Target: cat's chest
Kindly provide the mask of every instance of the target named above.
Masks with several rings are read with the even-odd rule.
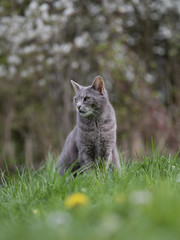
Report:
[[[98,127],[90,128],[85,130],[83,129],[79,129],[79,139],[81,139],[81,142],[86,144],[87,140],[88,141],[94,144],[95,143],[100,142],[98,141],[103,141],[108,140],[109,136],[107,135],[114,130],[111,130],[107,131],[104,126],[96,126]]]
[[[106,125],[100,125],[96,124],[95,126],[90,128],[84,129],[79,129],[79,137],[78,135],[79,143],[79,148],[80,146],[81,150],[91,152],[94,156],[99,155],[97,156],[104,155],[107,149],[111,148],[111,146],[115,141],[115,128],[112,126],[108,128],[107,127]]]

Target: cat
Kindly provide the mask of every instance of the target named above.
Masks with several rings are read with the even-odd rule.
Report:
[[[71,83],[74,89],[75,93],[73,103],[76,109],[77,113],[77,123],[74,129],[70,133],[67,137],[59,160],[57,166],[58,171],[60,176],[64,174],[70,167],[72,167],[71,171],[73,172],[80,168],[92,167],[95,163],[100,165],[104,161],[105,168],[108,169],[109,165],[114,165],[119,170],[120,166],[116,144],[116,119],[114,110],[112,106],[109,101],[103,78],[101,76],[97,76],[93,81],[92,85],[85,87],[80,85],[72,80],[71,79]]]

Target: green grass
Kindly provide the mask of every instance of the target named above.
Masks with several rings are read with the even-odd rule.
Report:
[[[16,176],[12,177],[5,177],[5,173],[1,172],[0,200],[0,239],[27,240],[37,239],[50,240],[58,239],[77,240],[85,239],[87,240],[126,239],[130,240],[134,239],[159,240],[180,239],[180,163],[178,155],[174,156],[167,156],[154,150],[152,154],[148,156],[143,154],[143,160],[131,163],[121,163],[122,167],[121,176],[118,171],[102,173],[98,170],[79,175],[74,180],[71,174],[67,174],[60,178],[54,170],[55,160],[49,155],[47,163],[37,171],[24,168],[22,171],[17,171]],[[80,192],[86,195],[90,201],[87,206],[76,207],[72,209],[67,209],[64,203],[67,196],[75,192]]]

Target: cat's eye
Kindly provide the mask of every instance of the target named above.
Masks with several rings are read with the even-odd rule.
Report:
[[[74,99],[75,101],[76,104],[78,101],[78,99],[77,98]]]
[[[89,100],[91,98],[89,97],[84,97],[84,100],[85,102]]]

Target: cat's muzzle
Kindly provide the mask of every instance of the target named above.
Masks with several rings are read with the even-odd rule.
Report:
[[[87,112],[80,109],[78,110],[80,114],[84,114],[87,113]]]
[[[89,109],[86,110],[78,109],[79,114],[84,117],[86,117],[92,114],[92,111]]]

